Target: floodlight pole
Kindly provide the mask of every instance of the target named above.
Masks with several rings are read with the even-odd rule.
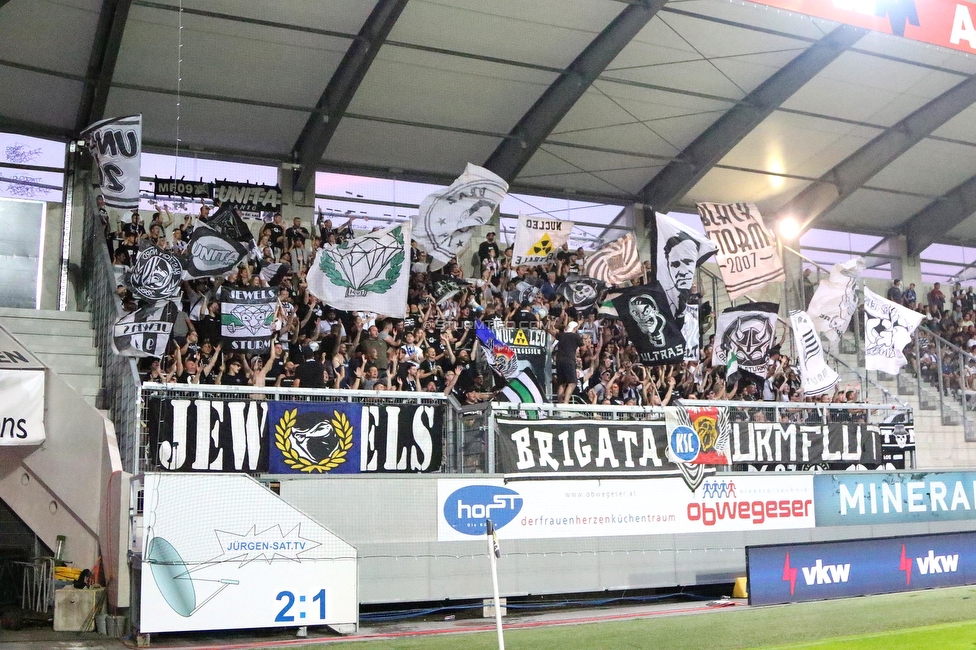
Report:
[[[488,554],[490,561],[493,589],[494,609],[499,650],[505,650],[501,613],[501,607],[498,582],[497,567],[497,559],[500,555],[500,550],[497,544],[492,523],[490,519],[486,519],[486,525]]]

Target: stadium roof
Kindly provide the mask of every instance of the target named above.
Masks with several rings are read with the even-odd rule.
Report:
[[[317,168],[446,184],[469,162],[485,165],[510,180],[517,191],[615,203],[644,202],[660,210],[691,209],[696,201],[755,201],[766,216],[791,214],[816,227],[879,234],[907,233],[914,253],[933,241],[976,241],[976,59],[968,54],[750,3],[721,0],[309,0],[181,0],[131,0],[0,0],[0,130],[67,139],[101,117],[143,113],[146,150],[171,153],[179,133],[181,151],[232,159],[294,163],[296,187],[308,188]]]

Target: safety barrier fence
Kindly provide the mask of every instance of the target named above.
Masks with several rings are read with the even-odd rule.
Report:
[[[443,394],[288,388],[143,384],[140,396],[141,412],[138,471],[244,471],[252,473],[348,473],[434,471],[455,474],[504,471],[498,457],[498,419],[565,424],[586,421],[664,427],[665,409],[656,407],[488,403],[464,406]],[[911,468],[914,463],[912,411],[896,404],[849,404],[719,401],[682,401],[681,407],[721,408],[735,431],[745,432],[771,449],[798,445],[804,431],[823,430],[845,424],[843,445],[854,445],[855,425],[867,425],[903,452],[897,460],[887,456],[876,464],[894,469]],[[755,457],[768,469],[817,469],[819,460],[770,454]],[[857,461],[844,467],[860,468]],[[736,438],[735,445],[747,444]]]

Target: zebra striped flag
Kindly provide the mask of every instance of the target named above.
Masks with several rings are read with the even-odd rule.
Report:
[[[643,268],[633,233],[628,234],[608,244],[588,257],[583,268],[583,273],[590,277],[601,281],[609,285],[619,285],[625,281],[640,277],[643,273]]]
[[[513,378],[508,380],[496,401],[517,404],[527,403],[532,404],[547,403],[531,370],[525,369]],[[523,412],[526,419],[539,419],[539,413],[535,410],[527,410]]]
[[[794,347],[799,356],[799,365],[801,381],[805,396],[819,396],[831,391],[838,380],[838,374],[825,362],[824,351],[819,336],[810,317],[803,311],[795,310],[790,312],[790,318],[794,340]]]

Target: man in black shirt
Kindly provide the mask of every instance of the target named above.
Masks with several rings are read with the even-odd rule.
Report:
[[[479,258],[482,262],[490,256],[490,252],[488,251],[494,250],[496,259],[500,258],[501,253],[498,246],[495,242],[495,232],[489,232],[486,236],[486,241],[481,242],[479,246],[478,253]]]
[[[299,381],[300,388],[326,388],[326,368],[317,358],[303,363],[296,369],[296,377]]]
[[[297,217],[293,219],[293,226],[286,231],[286,236],[291,248],[304,248],[307,240],[311,235],[308,230],[302,226],[301,218]]]
[[[268,234],[271,246],[279,257],[284,247],[284,235],[285,231],[282,222],[282,214],[276,213],[273,218],[272,222],[268,223],[262,228],[261,235]]]
[[[569,402],[577,383],[577,352],[583,343],[582,337],[577,333],[578,323],[573,320],[566,325],[565,330],[556,336],[557,344],[555,357],[556,365],[556,373],[558,389],[557,396],[557,401],[563,403]]]

